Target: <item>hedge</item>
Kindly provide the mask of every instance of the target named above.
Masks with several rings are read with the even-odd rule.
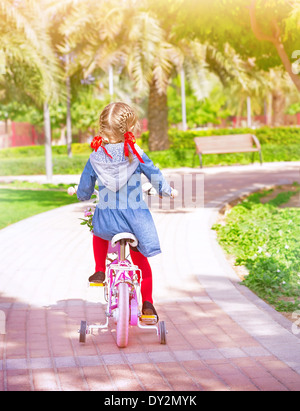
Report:
[[[244,134],[255,134],[262,145],[270,144],[275,145],[300,145],[300,127],[264,127],[257,129],[242,128],[236,129],[218,129],[200,130],[194,131],[190,130],[186,131],[182,131],[177,129],[170,129],[169,132],[170,148],[185,148],[194,149],[195,147],[194,138],[215,135]],[[144,146],[148,146],[149,132],[142,133],[142,142]]]
[[[190,130],[186,131],[182,131],[174,128],[169,130],[170,148],[189,149],[195,149],[194,139],[196,137],[202,137],[214,135],[245,134],[251,133],[256,135],[262,145],[282,146],[287,145],[300,145],[300,127],[278,127],[274,128],[266,127],[256,129],[241,128],[237,129],[218,129],[200,130],[194,131]],[[0,158],[4,159],[7,158],[41,157],[45,155],[45,150],[43,145],[41,146],[33,146],[19,147],[0,149]],[[79,154],[89,154],[91,151],[89,144],[72,143],[72,152],[74,155]],[[67,152],[66,144],[61,146],[52,146],[52,153],[54,156],[59,155],[65,155]],[[149,132],[144,132],[141,137],[141,144],[146,151],[148,149]]]
[[[199,167],[199,160],[194,156],[195,150],[194,137],[199,136],[238,134],[252,133],[256,134],[262,145],[263,162],[300,161],[300,128],[281,127],[277,128],[271,128],[265,127],[263,128],[254,130],[250,129],[220,129],[193,131],[188,131],[184,132],[176,129],[169,129],[169,136],[171,145],[169,150],[157,152],[149,152],[147,143],[149,137],[149,133],[143,133],[141,138],[138,142],[156,165],[162,168],[195,167]],[[16,175],[45,174],[45,151],[44,146],[31,146],[29,147],[20,147],[4,149],[0,150],[0,175]],[[73,143],[72,148],[73,158],[67,156],[67,146],[52,146],[53,160],[53,168],[54,174],[80,174],[91,152],[90,144],[81,144]],[[205,156],[204,163],[205,167],[218,165],[251,164],[252,153],[234,153],[232,154],[213,155]],[[258,161],[258,156],[256,152],[255,161]]]
[[[31,146],[17,147],[5,148],[0,150],[0,159],[17,158],[40,157],[45,157],[45,148],[43,144],[38,146]],[[72,153],[76,155],[77,154],[87,154],[91,153],[91,149],[89,144],[85,144],[73,143],[72,146]],[[53,156],[63,155],[67,154],[67,146],[65,145],[55,146],[55,144],[52,148],[52,152]]]

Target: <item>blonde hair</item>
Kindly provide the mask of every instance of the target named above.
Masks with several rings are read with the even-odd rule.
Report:
[[[99,129],[100,133],[109,143],[114,144],[124,142],[124,134],[128,132],[136,132],[137,127],[139,126],[138,122],[138,118],[136,112],[130,106],[125,103],[121,102],[115,102],[117,103],[112,103],[105,107],[100,116],[99,121]]]

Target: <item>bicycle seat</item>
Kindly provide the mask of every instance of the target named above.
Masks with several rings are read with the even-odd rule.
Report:
[[[129,242],[132,247],[137,247],[138,243],[138,241],[136,237],[131,233],[119,233],[112,238],[111,243],[112,247],[114,248],[118,242],[119,242],[123,239],[127,241],[125,242]]]

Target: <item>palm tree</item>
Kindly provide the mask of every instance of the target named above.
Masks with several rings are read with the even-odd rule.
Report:
[[[95,67],[100,67],[104,70],[110,72],[110,79],[112,79],[112,74],[111,65],[114,61],[113,56],[109,56],[109,60],[103,61],[103,55],[99,57],[99,46],[97,43],[97,50],[94,50],[94,38],[100,34],[98,41],[103,37],[109,37],[109,33],[110,25],[104,22],[112,7],[106,1],[102,1],[95,3],[88,0],[44,0],[45,10],[49,19],[49,29],[52,39],[54,49],[58,55],[65,74],[67,117],[67,139],[68,153],[70,157],[72,156],[71,149],[72,136],[71,113],[72,84],[72,77],[76,77],[84,66],[83,75],[84,79],[89,78]],[[101,64],[91,64],[94,62],[89,60],[90,55],[97,59],[101,58]],[[110,54],[106,49],[104,55]]]
[[[94,14],[91,8],[98,8],[99,4],[93,4],[93,2],[86,0],[42,0],[48,21],[48,28],[52,42],[53,48],[58,57],[64,76],[65,87],[66,121],[67,141],[68,155],[72,158],[72,147],[71,149],[72,137],[71,102],[73,95],[79,91],[81,85],[75,77],[78,73],[78,64],[74,65],[74,55],[78,60],[78,51],[72,50],[72,44],[76,46],[85,53],[84,50],[89,48],[90,41],[89,29],[82,32],[82,18],[85,23],[93,21]],[[106,2],[100,1],[102,7]]]
[[[141,10],[137,7],[133,9],[131,4],[127,2],[121,5],[118,1],[93,3],[93,15],[91,16],[90,9],[91,5],[88,0],[81,4],[80,12],[75,11],[69,15],[65,25],[74,58],[72,70],[82,69],[85,77],[103,71],[107,73],[112,65],[119,74],[127,73],[134,83],[136,92],[143,96],[149,95],[148,113],[150,136],[150,150],[161,150],[168,147],[168,121],[167,88],[174,70],[180,71],[184,65],[187,71],[187,76],[200,95],[206,94],[202,89],[205,83],[203,73],[203,48],[195,42],[188,43],[183,41],[178,45],[172,43],[161,26],[159,20],[148,11]],[[202,74],[196,77],[195,73]]]
[[[56,58],[52,50],[47,31],[45,29],[45,17],[42,12],[39,1],[35,0],[26,0],[19,2],[4,0],[0,0],[0,48],[4,57],[5,65],[4,69],[0,75],[0,84],[2,91],[2,96],[8,100],[14,98],[33,103],[40,107],[44,106],[45,113],[46,159],[46,169],[48,180],[52,179],[51,136],[49,134],[50,120],[47,114],[47,110],[48,102],[53,101],[58,98],[59,92],[59,88],[58,84],[60,76]]]
[[[148,113],[149,139],[149,146],[150,150],[163,150],[168,148],[168,117],[167,90],[173,67],[172,61],[177,61],[179,66],[182,62],[181,57],[175,47],[166,41],[166,36],[157,19],[152,16],[147,12],[138,12],[135,16],[128,32],[127,37],[130,41],[126,50],[126,64],[129,74],[134,79],[136,86],[141,93],[149,93]]]
[[[267,108],[267,119],[268,125],[281,126],[285,124],[285,111],[288,105],[292,104],[295,101],[299,101],[299,92],[289,75],[283,68],[275,68],[266,73],[263,71],[262,76],[264,80],[261,85],[260,94],[265,99]]]
[[[237,118],[241,117],[247,100],[251,99],[252,110],[259,115],[264,108],[267,125],[273,125],[278,126],[284,124],[284,119],[285,109],[288,104],[297,99],[299,95],[295,86],[287,73],[282,68],[271,69],[267,72],[257,68],[254,58],[243,61],[237,53],[229,45],[225,45],[225,49],[221,52],[211,46],[207,60],[210,65],[210,69],[216,73],[221,80],[224,87],[224,92],[228,97],[228,107],[232,112],[236,112]]]
[[[239,55],[229,44],[225,44],[224,48],[220,49],[211,44],[207,45],[207,51],[206,60],[210,70],[218,76],[221,81],[224,88],[224,93],[228,94],[228,107],[232,112],[236,112],[237,118],[241,117],[245,105],[247,102],[248,126],[251,126],[251,118],[250,105],[255,110],[261,110],[262,104],[259,98],[263,81],[262,72],[257,69],[255,60],[250,58],[246,60],[241,59]]]
[[[208,71],[212,71],[217,74],[223,83],[236,82],[238,88],[249,95],[257,85],[251,60],[244,62],[231,47],[227,46],[221,51],[211,44],[202,44],[198,41],[187,36],[174,34],[173,25],[167,24],[166,19],[158,17],[159,10],[152,10],[147,0],[137,3],[133,1],[128,1],[121,4],[115,0],[108,2],[100,1],[95,4],[89,0],[77,0],[77,7],[68,16],[64,23],[65,29],[74,59],[71,65],[71,71],[82,70],[85,76],[98,75],[102,72],[108,73],[110,67],[114,66],[119,75],[127,73],[134,83],[136,91],[142,96],[148,96],[149,144],[150,150],[162,150],[168,148],[168,113],[167,90],[172,77],[184,69],[187,79],[198,99],[204,99],[209,93]]]
[[[68,12],[75,7],[76,2],[65,1],[43,0],[42,3],[44,13],[47,19],[47,27],[52,43],[52,47],[56,54],[61,66],[62,71],[64,74],[65,91],[64,95],[66,99],[65,103],[67,107],[66,125],[67,135],[67,146],[68,156],[72,158],[72,133],[71,110],[71,97],[72,93],[71,86],[71,80],[69,74],[68,74],[70,58],[68,45],[66,36],[61,28]],[[60,51],[60,46],[65,43],[67,50],[63,55]]]
[[[12,82],[16,72],[16,83],[21,73],[17,73],[19,68],[26,67],[28,76],[28,70],[32,70],[32,77],[23,78],[24,82],[24,92],[38,104],[42,102],[46,96],[49,100],[57,98],[59,92],[59,88],[57,82],[59,75],[56,58],[52,50],[47,32],[44,30],[45,20],[40,7],[39,1],[35,0],[25,0],[22,2],[17,2],[6,0],[0,0],[0,48],[5,58],[5,71],[2,75],[2,86],[4,86],[7,76]]]

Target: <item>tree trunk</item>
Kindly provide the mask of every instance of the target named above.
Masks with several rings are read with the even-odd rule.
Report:
[[[51,125],[49,109],[48,104],[46,101],[44,104],[44,120],[45,142],[45,156],[46,174],[47,182],[50,183],[52,182],[53,172],[52,154],[51,133]]]
[[[186,106],[186,97],[185,78],[185,73],[184,68],[182,68],[181,73],[181,95],[182,113],[182,127],[183,131],[186,131],[187,129],[187,125]]]
[[[114,90],[114,80],[113,67],[111,64],[109,67],[109,91],[111,102],[113,102]]]
[[[285,93],[280,90],[276,90],[272,93],[273,101],[273,123],[275,127],[279,126],[283,126],[285,122],[284,113],[285,115],[286,101]]]
[[[165,150],[169,148],[168,130],[168,109],[167,92],[160,94],[157,90],[156,84],[154,80],[150,85],[148,112],[149,141],[149,147],[150,151],[158,151]]]
[[[247,127],[250,128],[252,127],[252,112],[251,103],[251,99],[248,95],[247,100]]]
[[[300,93],[300,79],[299,75],[294,73],[293,70],[293,66],[284,48],[284,46],[281,41],[278,41],[274,43],[280,58],[286,70],[289,74],[293,82],[297,88]]]
[[[241,127],[241,118],[243,114],[243,108],[245,101],[245,97],[242,96],[238,102],[237,116],[235,117],[237,118],[236,125],[237,128]]]
[[[69,54],[66,54],[65,70],[66,72],[66,83],[67,103],[67,117],[66,121],[67,137],[67,150],[69,158],[73,157],[72,156],[72,131],[71,110],[71,82],[70,78],[68,74],[70,59]]]
[[[272,126],[273,116],[273,96],[271,92],[269,92],[267,96],[266,105],[266,125],[268,126]]]
[[[72,130],[71,111],[71,90],[70,79],[68,76],[66,80],[67,96],[67,119],[66,123],[67,135],[67,150],[69,158],[72,158]]]

